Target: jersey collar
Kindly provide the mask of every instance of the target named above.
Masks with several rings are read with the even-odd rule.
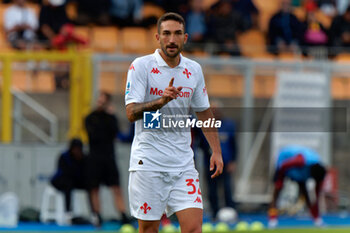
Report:
[[[157,48],[154,54],[155,57],[157,62],[158,66],[164,66],[169,67],[169,66],[164,60],[161,56],[159,52],[159,48],[158,50]],[[174,68],[180,67],[184,68],[185,66],[183,57],[181,53],[180,54],[180,62],[178,66]]]

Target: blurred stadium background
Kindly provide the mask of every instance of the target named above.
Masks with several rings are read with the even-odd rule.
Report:
[[[236,46],[240,49],[240,56],[231,56],[231,51],[216,51],[217,45],[211,41],[198,44],[190,42],[183,53],[202,64],[209,96],[222,101],[228,115],[236,121],[239,129],[237,133],[239,142],[238,169],[235,174],[235,199],[240,217],[249,221],[258,220],[266,223],[266,209],[271,196],[271,176],[274,154],[280,146],[290,143],[298,143],[310,146],[319,152],[330,170],[324,190],[322,212],[329,217],[329,225],[349,225],[348,216],[350,205],[349,135],[348,128],[350,89],[350,54],[344,49],[337,48],[338,54],[331,54],[334,48],[326,45],[314,47],[305,55],[302,45],[292,50],[269,53],[268,27],[270,18],[280,9],[281,0],[252,0],[258,10],[257,24],[237,34]],[[75,33],[88,41],[87,45],[68,45],[64,50],[46,49],[21,51],[13,48],[7,40],[4,19],[5,12],[13,3],[0,3],[0,85],[1,89],[0,102],[0,193],[13,192],[19,197],[21,211],[30,208],[40,211],[45,188],[55,169],[57,156],[65,147],[69,138],[80,137],[87,141],[83,125],[84,116],[92,109],[99,91],[107,91],[113,95],[115,109],[123,131],[127,132],[129,128],[124,109],[124,97],[126,74],[132,60],[138,56],[153,52],[158,46],[154,37],[156,26],[142,27],[120,27],[116,25],[101,26],[93,24],[75,26]],[[321,113],[327,115],[326,130],[282,131],[272,132],[278,123],[273,116],[277,107],[314,107],[327,109]],[[284,227],[312,227],[311,221],[307,220],[308,213],[305,207],[296,207],[297,193],[293,185],[289,185],[282,199],[286,216],[281,222]],[[117,153],[124,191],[127,197],[128,168],[130,144],[118,142]],[[142,8],[143,17],[153,16],[158,17],[165,12],[163,1],[144,1]],[[107,190],[103,189],[102,208],[104,218],[118,218],[119,214],[111,207],[112,200]],[[335,16],[317,4],[314,10],[319,21],[329,30]],[[308,1],[292,1],[293,13],[302,22],[308,11],[307,5]],[[86,216],[89,211],[83,194],[77,193],[78,197],[74,198],[79,213]],[[67,15],[73,22],[78,16],[78,3],[73,1],[65,4]],[[202,0],[203,13],[209,14],[217,0]],[[27,5],[39,16],[41,3],[28,1]],[[184,6],[190,7],[189,1],[179,1],[177,9],[182,10]],[[204,169],[200,152],[196,162],[200,171]],[[58,77],[60,73],[67,74],[63,79],[69,84],[65,86]],[[313,119],[299,119],[303,125],[313,123]],[[328,1],[337,13],[337,5],[339,1]],[[201,181],[205,200],[205,182]],[[288,216],[298,219],[294,222],[289,222]],[[287,119],[289,123],[298,124],[293,120]],[[47,225],[43,225],[41,229],[48,230]],[[205,203],[205,211],[210,211]],[[27,229],[37,231],[36,227]]]

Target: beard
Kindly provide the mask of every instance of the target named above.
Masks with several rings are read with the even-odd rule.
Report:
[[[162,45],[161,44],[161,48],[163,52],[167,57],[174,58],[178,56],[182,50],[183,46],[173,45],[166,46]],[[173,52],[170,53],[166,50],[169,48],[174,48],[178,49]]]

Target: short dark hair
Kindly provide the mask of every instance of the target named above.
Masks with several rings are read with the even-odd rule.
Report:
[[[74,139],[71,139],[69,147],[70,151],[71,150],[75,147],[77,147],[82,148],[83,146],[83,141],[82,143],[81,139],[77,138],[72,138]]]
[[[160,28],[162,23],[166,21],[172,20],[178,22],[183,25],[183,26],[185,30],[185,22],[184,18],[180,15],[176,13],[172,12],[167,12],[169,13],[166,13],[158,19],[157,26],[158,33],[160,33]]]

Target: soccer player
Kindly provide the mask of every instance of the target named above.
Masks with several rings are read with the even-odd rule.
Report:
[[[304,195],[306,203],[314,220],[315,225],[319,226],[323,224],[323,220],[320,216],[319,209],[319,198],[324,178],[326,174],[326,170],[322,163],[318,154],[314,151],[306,147],[290,145],[285,147],[280,150],[277,160],[276,169],[274,179],[274,190],[272,202],[271,201],[269,212],[269,226],[273,228],[278,224],[277,218],[278,216],[278,211],[276,205],[277,200],[283,187],[283,180],[287,177],[298,183],[300,193]],[[312,203],[306,187],[306,181],[311,178],[315,180],[316,184],[315,189],[315,199]]]
[[[175,129],[145,129],[142,121],[143,115],[151,111],[158,111],[152,115],[155,119],[163,112],[168,112],[174,114],[189,114],[190,108],[195,110],[198,120],[204,121],[213,117],[210,107],[202,71],[199,64],[185,57],[180,54],[189,36],[184,32],[185,24],[184,19],[176,13],[166,13],[158,21],[158,32],[156,36],[161,48],[150,55],[138,58],[131,64],[128,74],[125,99],[127,116],[130,122],[135,122],[135,135],[131,149],[129,185],[129,199],[131,214],[138,219],[140,233],[158,232],[161,217],[164,212],[169,216],[175,213],[178,219],[182,232],[193,232],[200,233],[202,229],[203,205],[199,182],[198,173],[194,166],[193,152],[190,146],[191,142],[190,129],[183,130]],[[204,133],[213,151],[209,168],[213,173],[211,177],[214,178],[222,174],[223,166],[220,144],[217,133],[214,129],[203,129]]]

